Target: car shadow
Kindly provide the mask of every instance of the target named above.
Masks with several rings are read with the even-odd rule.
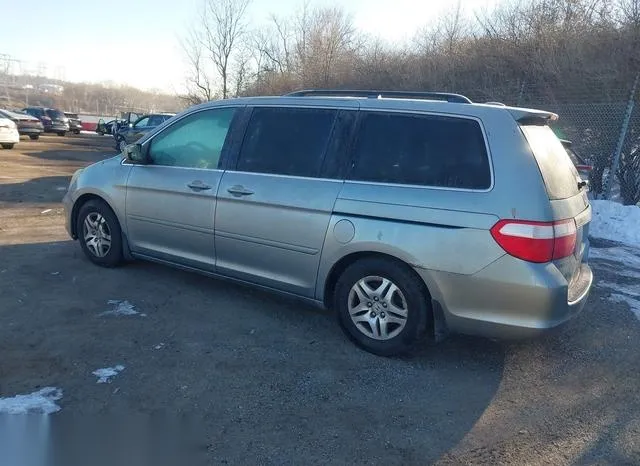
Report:
[[[8,183],[0,184],[0,203],[57,203],[61,202],[71,179],[71,175],[67,176],[61,175],[36,178],[17,183]]]
[[[116,269],[102,269],[91,264],[73,241],[0,246],[0,319],[0,354],[1,394],[30,392],[41,386],[57,386],[64,390],[59,417],[101,413],[123,416],[158,413],[182,413],[198,422],[197,447],[215,462],[320,463],[385,462],[391,464],[429,464],[456,445],[470,431],[495,396],[502,379],[504,349],[491,341],[462,337],[451,338],[439,346],[427,345],[407,358],[380,358],[356,348],[341,332],[332,314],[303,303],[239,285],[149,263],[135,262]],[[125,365],[118,395],[98,389],[90,373],[95,369],[117,363]],[[127,301],[140,315],[119,317],[102,315],[120,301]]]

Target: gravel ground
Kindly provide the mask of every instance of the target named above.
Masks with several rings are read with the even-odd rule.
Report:
[[[62,388],[61,410],[51,416],[51,425],[78,433],[78,424],[120,432],[126,419],[161,419],[156,426],[180,419],[191,427],[177,436],[189,439],[182,455],[194,455],[207,464],[564,464],[640,464],[640,322],[624,301],[609,299],[611,289],[597,284],[583,313],[557,332],[530,342],[506,343],[455,335],[439,345],[429,344],[408,358],[383,359],[358,350],[341,333],[331,313],[251,289],[152,264],[136,263],[108,271],[91,265],[64,232],[61,199],[73,170],[114,154],[111,137],[82,135],[69,137],[45,136],[38,141],[23,140],[12,150],[0,151],[0,398],[29,393],[48,386]],[[637,287],[639,269],[601,258],[592,262],[598,281]],[[98,383],[94,370],[124,366],[108,383]],[[116,308],[132,315],[115,315]]]

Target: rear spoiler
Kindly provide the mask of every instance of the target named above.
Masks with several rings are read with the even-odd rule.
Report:
[[[508,110],[519,124],[524,125],[546,125],[553,121],[558,120],[558,115],[554,113],[540,110],[511,107],[508,107]]]

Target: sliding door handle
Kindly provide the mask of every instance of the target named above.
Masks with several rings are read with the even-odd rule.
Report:
[[[239,185],[235,185],[227,189],[228,192],[233,195],[237,197],[244,196],[246,196],[254,194],[254,191],[248,189],[243,186]]]

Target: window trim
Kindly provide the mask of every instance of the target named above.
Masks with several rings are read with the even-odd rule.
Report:
[[[246,108],[246,118],[243,122],[242,135],[238,142],[238,146],[233,155],[234,159],[230,161],[228,171],[232,171],[236,173],[265,175],[266,176],[274,176],[305,179],[323,179],[324,170],[324,166],[334,135],[338,120],[339,113],[341,109],[333,106],[308,106],[291,104],[287,105],[267,104],[269,105],[248,105]],[[247,135],[250,123],[256,109],[260,108],[291,109],[331,110],[335,113],[327,140],[321,156],[321,161],[317,173],[313,176],[292,175],[279,173],[251,172],[243,170],[238,170],[238,166]]]
[[[489,192],[494,189],[495,181],[493,159],[488,142],[488,138],[482,120],[475,116],[436,112],[413,110],[387,109],[376,108],[374,109],[360,109],[355,129],[355,135],[352,141],[352,146],[351,150],[352,156],[344,181],[350,183],[367,185],[384,186],[418,188],[436,190],[483,193]],[[476,121],[479,125],[484,142],[489,165],[490,183],[488,187],[483,189],[471,188],[460,188],[419,184],[413,184],[369,181],[357,180],[351,179],[356,163],[356,154],[355,150],[359,142],[361,134],[362,123],[367,113],[401,114],[408,116],[431,116],[463,119]]]

